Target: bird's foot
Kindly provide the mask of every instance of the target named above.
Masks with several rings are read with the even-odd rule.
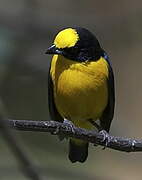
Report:
[[[72,132],[75,133],[74,129],[75,127],[75,126],[72,122],[67,119],[64,119],[64,123],[63,121],[64,124],[69,126],[70,127]]]
[[[109,134],[104,130],[102,130],[98,133],[102,135],[103,135],[103,139],[102,142],[105,142],[105,147],[104,145],[103,150],[107,147],[111,140]]]
[[[71,129],[71,130],[74,134],[75,130],[74,132],[74,127],[75,127],[73,123],[67,119],[64,119],[63,124],[68,125]],[[64,135],[58,135],[59,140],[62,141],[65,139],[68,139],[68,137]],[[54,133],[55,134],[59,132],[59,128],[58,127]]]

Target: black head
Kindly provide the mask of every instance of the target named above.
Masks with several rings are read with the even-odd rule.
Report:
[[[51,47],[49,47],[46,53],[49,54],[58,54],[62,55],[67,58],[72,60],[82,62],[90,60],[95,60],[99,59],[103,51],[97,39],[91,32],[84,28],[78,27],[74,28],[68,28],[63,30],[59,32],[55,38],[54,43]]]

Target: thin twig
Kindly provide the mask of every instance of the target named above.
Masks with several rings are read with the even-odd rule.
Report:
[[[71,127],[66,123],[61,123],[54,121],[42,121],[22,120],[15,120],[9,119],[7,122],[8,125],[12,128],[17,130],[28,131],[51,132],[50,133],[52,134],[63,135],[67,137],[74,137],[80,139],[85,140],[91,143],[103,146],[107,146],[109,148],[121,151],[129,152],[133,152],[142,151],[142,140],[133,139],[121,137],[115,137],[108,134],[107,138],[108,140],[106,144],[106,138],[104,138],[104,135],[98,132],[94,131],[90,131],[85,129],[74,127],[74,131],[72,131],[72,127]]]

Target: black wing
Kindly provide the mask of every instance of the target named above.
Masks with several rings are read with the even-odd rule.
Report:
[[[109,132],[110,127],[113,117],[114,113],[115,99],[115,93],[114,80],[114,76],[111,64],[108,57],[106,53],[104,53],[103,56],[108,63],[109,72],[108,83],[108,102],[107,106],[104,111],[100,119],[100,124],[102,129],[107,130],[105,131]]]
[[[53,121],[56,121],[63,122],[63,118],[61,116],[58,112],[54,101],[54,95],[53,84],[52,79],[50,74],[50,70],[51,66],[50,64],[48,75],[48,103],[50,116]]]

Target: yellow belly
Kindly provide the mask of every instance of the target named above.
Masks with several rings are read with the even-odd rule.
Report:
[[[106,61],[102,58],[97,61],[81,63],[69,60],[59,55],[54,55],[52,60],[51,69],[50,73],[54,84],[54,97],[56,106],[58,110],[62,117],[66,118],[72,121],[76,126],[84,128],[91,128],[90,124],[86,121],[91,118],[95,120],[99,118],[104,110],[107,104],[108,96],[107,82],[108,74],[108,65]]]

